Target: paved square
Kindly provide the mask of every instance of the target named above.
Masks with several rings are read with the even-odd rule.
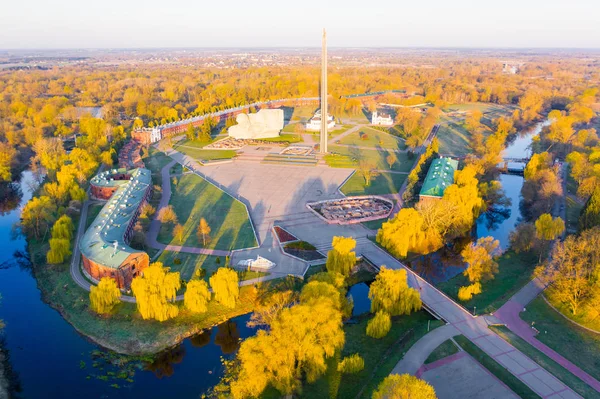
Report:
[[[427,371],[420,377],[430,383],[434,388],[439,399],[458,399],[469,398],[478,399],[482,398],[491,399],[506,399],[519,398],[512,391],[493,376],[471,357],[467,355],[459,359]]]

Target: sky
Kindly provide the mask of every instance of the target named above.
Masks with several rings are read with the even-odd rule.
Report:
[[[600,0],[381,0],[377,1],[337,0],[112,0],[87,1],[74,0],[4,0],[0,12],[0,49],[114,48],[195,47],[320,47],[320,29],[326,27],[330,47],[423,47],[600,48]]]

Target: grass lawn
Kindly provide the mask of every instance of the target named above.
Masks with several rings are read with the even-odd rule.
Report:
[[[471,151],[471,133],[467,131],[463,124],[458,122],[456,119],[445,116],[440,117],[440,127],[437,136],[439,143],[439,148],[440,154],[458,156],[468,155]],[[491,134],[491,130],[486,131],[486,135]]]
[[[574,375],[543,353],[529,344],[504,326],[490,326],[491,329],[516,348],[522,352],[576,392],[585,398],[591,398],[600,395],[598,392]]]
[[[160,256],[157,261],[161,262],[166,266],[170,267],[171,271],[176,272],[180,272],[181,279],[188,281],[193,277],[196,270],[202,269],[206,271],[204,275],[203,279],[208,282],[211,275],[219,268],[225,266],[225,257],[219,257],[210,255],[186,253],[182,252],[180,253],[172,251],[164,251]],[[269,273],[251,271],[239,270],[238,273],[239,280],[242,281],[269,275]],[[175,263],[177,258],[180,263]]]
[[[368,128],[363,128],[358,131],[352,133],[342,139],[339,144],[359,146],[376,148],[397,150],[406,148],[403,140],[379,130]]]
[[[186,146],[178,146],[176,150],[189,156],[196,160],[205,161],[211,160],[230,159],[236,156],[236,151],[232,150],[206,150],[201,148],[197,148]]]
[[[297,134],[287,134],[283,133],[285,134],[280,134],[280,136],[271,138],[267,138],[261,139],[262,141],[271,142],[279,142],[296,143],[303,142],[303,139],[301,135]]]
[[[453,339],[468,353],[484,367],[512,390],[517,395],[522,398],[541,398],[521,381],[491,357],[461,334]]]
[[[392,328],[386,337],[379,339],[368,337],[365,332],[367,323],[372,315],[366,314],[358,317],[358,323],[345,325],[346,342],[341,354],[328,362],[328,372],[313,384],[304,384],[301,398],[371,398],[373,392],[381,381],[388,375],[409,348],[419,339],[427,333],[427,322],[431,319],[431,330],[444,324],[440,321],[434,319],[424,311],[420,311],[409,316],[393,317]],[[356,374],[347,374],[341,375],[336,368],[337,361],[344,357],[358,352],[365,362],[364,370]]]
[[[184,226],[185,234],[182,246],[202,247],[202,241],[198,239],[196,232],[201,218],[205,218],[211,228],[210,239],[205,248],[226,250],[252,247],[256,245],[256,240],[244,205],[216,187],[196,175],[188,174],[178,179],[178,184],[172,188],[172,195],[169,203],[173,206],[179,220]],[[169,224],[162,224],[157,241],[167,244],[172,243],[172,232],[173,226]],[[173,242],[174,246],[181,244]]]
[[[88,208],[86,223],[85,229],[86,228],[87,229],[98,215],[103,207],[105,205],[103,204],[91,204]]]
[[[353,174],[351,178],[341,187],[341,191],[346,195],[374,195],[398,193],[402,185],[406,179],[408,175],[395,173],[380,173],[376,176],[371,178],[371,182],[369,186],[364,185],[365,182],[363,177],[358,172]]]
[[[521,318],[525,321],[529,323],[535,322],[535,327],[541,332],[536,338],[566,358],[591,375],[597,378],[600,374],[600,334],[595,334],[579,327],[567,320],[559,314],[546,303],[543,298],[538,297],[527,306],[526,311],[520,314]]]
[[[360,149],[356,147],[336,146],[330,146],[329,150],[334,153],[347,156],[356,162],[363,160],[367,160],[372,161],[377,169],[382,170],[390,170],[389,166],[386,160],[386,158],[390,152],[383,150],[376,150]],[[405,172],[409,172],[415,160],[409,158],[407,153],[395,153],[397,160],[392,166],[391,170]]]
[[[455,300],[471,311],[477,306],[477,314],[490,313],[496,310],[506,302],[510,297],[531,280],[534,267],[537,263],[537,258],[533,255],[525,253],[517,254],[509,250],[498,259],[499,269],[499,274],[492,280],[482,284],[482,293],[474,296],[471,300],[464,302],[458,301],[458,291],[459,287],[469,285],[468,279],[462,274],[458,275],[446,282],[438,284],[437,288],[441,290]]]
[[[429,364],[454,354],[458,352],[458,349],[454,343],[450,339],[445,341],[434,350],[428,357],[425,362],[425,364]]]
[[[153,184],[161,186],[162,182],[162,178],[161,173],[162,168],[172,161],[172,159],[153,147],[150,147],[148,152],[149,156],[145,158],[143,158],[146,168],[150,170],[152,175],[152,180]]]

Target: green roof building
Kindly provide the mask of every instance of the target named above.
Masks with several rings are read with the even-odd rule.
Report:
[[[429,198],[441,198],[443,195],[446,188],[450,185],[454,183],[454,173],[458,168],[458,161],[448,157],[441,157],[433,160],[431,164],[419,194],[420,199]]]
[[[92,197],[107,200],[101,211],[84,234],[79,243],[83,261],[84,270],[89,277],[98,281],[103,277],[113,278],[121,289],[129,289],[132,279],[148,266],[149,258],[147,253],[132,248],[128,245],[134,232],[134,227],[140,213],[140,208],[149,200],[152,190],[151,172],[147,169],[139,168],[131,170],[117,169],[102,172],[90,180]]]

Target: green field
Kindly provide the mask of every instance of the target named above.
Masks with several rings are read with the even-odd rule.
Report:
[[[516,348],[534,361],[553,375],[576,392],[585,398],[592,398],[600,394],[591,387],[570,372],[543,353],[529,344],[504,326],[490,326],[491,329]]]
[[[486,282],[482,284],[482,293],[474,296],[471,300],[464,302],[458,301],[458,289],[462,286],[469,285],[468,279],[462,274],[458,275],[446,282],[438,284],[437,287],[456,301],[464,306],[472,312],[475,306],[478,314],[486,313],[490,313],[496,310],[506,302],[514,294],[531,280],[533,271],[537,263],[537,257],[531,254],[525,253],[517,254],[512,251],[506,251],[498,260],[499,268],[499,272],[493,280]]]
[[[463,156],[471,153],[471,143],[472,137],[471,132],[467,131],[464,125],[466,114],[453,116],[445,115],[441,116],[439,122],[441,126],[438,132],[437,137],[440,143],[440,153],[446,155]],[[481,121],[484,126],[483,132],[486,137],[492,133],[493,121],[502,116],[510,116],[515,108],[514,106],[485,103],[469,103],[465,104],[453,104],[444,109],[445,112],[466,111],[477,109],[484,113]]]
[[[454,338],[457,343],[468,353],[484,367],[506,385],[521,398],[540,398],[537,394],[500,364],[469,340],[462,335],[459,335]]]
[[[303,139],[301,135],[297,134],[286,134],[284,133],[277,137],[260,139],[263,141],[269,142],[273,142],[278,143],[276,142],[294,143],[298,143],[303,142]]]
[[[86,223],[85,229],[86,228],[87,229],[98,215],[103,207],[105,205],[103,204],[90,204],[88,208]]]
[[[172,159],[153,147],[150,147],[148,152],[149,156],[142,159],[145,164],[145,167],[151,171],[153,184],[161,186],[162,182],[162,177],[161,172],[162,168],[172,161]]]
[[[208,282],[211,275],[221,267],[225,267],[226,258],[209,255],[169,251],[164,251],[160,256],[157,261],[161,262],[166,266],[170,267],[171,271],[180,272],[181,279],[188,281],[193,277],[197,270],[203,269],[205,272],[203,279]],[[249,271],[238,271],[238,276],[240,281],[247,280],[268,275],[268,273]]]
[[[446,357],[450,356],[458,352],[457,346],[450,339],[445,341],[436,348],[428,357],[425,362],[425,364],[429,364],[442,359]]]
[[[383,150],[360,149],[355,147],[337,146],[329,146],[329,151],[338,154],[345,155],[357,162],[364,160],[372,161],[376,168],[380,170],[390,170],[388,163],[386,161],[386,157],[390,152]],[[399,153],[395,153],[397,160],[392,166],[391,170],[404,172],[409,172],[415,160],[409,158],[407,153],[401,152]]]
[[[359,316],[357,324],[345,324],[344,329],[346,336],[346,342],[341,354],[337,355],[328,362],[328,372],[313,384],[304,384],[301,398],[371,398],[373,392],[384,378],[388,376],[407,350],[419,339],[427,333],[428,320],[431,320],[431,330],[444,324],[440,321],[434,320],[426,311],[421,311],[408,316],[394,317],[392,323],[392,327],[388,335],[380,339],[375,339],[367,336],[365,332],[367,323],[371,316],[370,314]],[[336,362],[342,357],[357,353],[364,359],[365,368],[357,374],[347,374],[341,375],[336,369]]]
[[[191,157],[196,160],[203,161],[217,160],[224,159],[230,159],[236,156],[236,151],[232,150],[207,150],[200,148],[196,148],[189,146],[177,146],[176,150]]]
[[[202,247],[202,242],[198,239],[196,232],[201,218],[205,218],[211,228],[210,239],[205,248],[226,250],[252,247],[256,245],[256,240],[244,205],[216,187],[196,175],[190,174],[181,177],[176,186],[172,187],[172,195],[169,203],[173,205],[179,221],[184,227],[185,233],[183,246]],[[172,231],[173,226],[169,224],[162,224],[157,241],[167,244],[180,245],[180,243],[173,242]]]
[[[528,323],[534,322],[536,327],[540,332],[536,338],[566,358],[591,375],[597,377],[600,373],[600,333],[596,334],[581,328],[572,323],[559,314],[546,303],[542,297],[538,297],[527,306],[527,311],[520,314],[521,318]]]
[[[363,128],[358,131],[352,133],[342,139],[338,144],[366,147],[397,150],[401,150],[406,148],[404,141],[394,136],[378,130],[369,128]]]
[[[358,171],[352,175],[352,177],[341,187],[341,191],[346,195],[377,195],[398,193],[407,176],[406,174],[392,173],[388,173],[384,172],[380,173],[376,176],[371,178],[371,182],[369,186],[365,187],[365,180]]]

